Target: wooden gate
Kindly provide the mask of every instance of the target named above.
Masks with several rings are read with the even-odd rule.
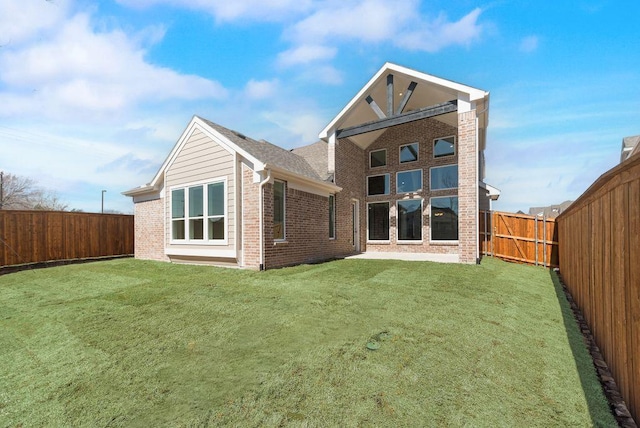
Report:
[[[479,232],[481,254],[496,257],[509,261],[556,268],[559,264],[556,219],[503,212],[489,211],[480,211]]]

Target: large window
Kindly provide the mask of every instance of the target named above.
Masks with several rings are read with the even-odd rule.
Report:
[[[189,242],[224,241],[226,233],[225,208],[225,181],[191,186],[172,190],[171,194],[172,240]]]
[[[422,200],[413,199],[411,200],[402,200],[397,202],[397,214],[398,236],[398,241],[418,241],[422,240]]]
[[[455,153],[455,136],[451,136],[449,137],[445,137],[439,138],[434,140],[434,148],[433,152],[434,154],[434,158],[444,157],[449,156],[453,156]]]
[[[378,195],[388,195],[390,192],[390,187],[389,174],[380,175],[372,176],[367,177],[367,195],[371,196]]]
[[[440,167],[434,167],[430,169],[430,186],[431,190],[453,189],[458,187],[458,165],[457,164],[453,165],[449,165]]]
[[[400,146],[400,150],[399,155],[400,163],[412,162],[418,160],[418,151],[419,147],[418,143],[414,143]]]
[[[386,166],[386,149],[382,149],[378,150],[372,151],[370,153],[370,167],[373,168],[377,167]]]
[[[449,197],[439,197],[431,199],[431,241],[458,241],[458,196],[451,196]]]
[[[385,241],[389,241],[389,203],[387,202],[368,203],[368,240],[373,241],[380,240]]]
[[[335,195],[329,195],[329,238],[331,239],[335,239]]]
[[[412,170],[408,171],[398,172],[396,176],[397,193],[403,193],[414,192],[418,191],[422,189],[422,170]]]
[[[273,192],[273,236],[275,240],[285,240],[285,209],[286,187],[284,182],[280,181],[274,181]]]

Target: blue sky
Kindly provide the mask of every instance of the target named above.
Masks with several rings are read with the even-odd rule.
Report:
[[[503,191],[494,208],[511,212],[576,198],[601,174],[618,163],[622,137],[640,134],[640,2],[595,0],[565,2],[477,1],[357,0],[118,0],[110,1],[56,0],[0,0],[0,170],[30,177],[54,191],[72,208],[100,211],[101,190],[105,188],[105,208],[132,213],[132,202],[119,192],[149,182],[194,114],[287,148],[313,143],[322,129],[386,61],[490,91],[491,98],[486,181]]]

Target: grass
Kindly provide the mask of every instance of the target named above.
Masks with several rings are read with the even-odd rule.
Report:
[[[504,426],[615,426],[581,337],[566,302],[548,270],[487,259],[479,266],[372,260],[348,260],[262,272],[179,265],[126,259],[22,272],[0,277],[0,422],[6,426]],[[373,352],[365,347],[372,340],[381,346]]]

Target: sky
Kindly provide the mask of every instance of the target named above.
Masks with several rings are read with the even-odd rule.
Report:
[[[640,2],[633,0],[518,1],[311,0],[0,0],[0,171],[33,178],[73,208],[99,213],[103,189],[105,210],[133,213],[133,203],[120,193],[151,180],[194,114],[253,137],[291,148],[313,143],[326,125],[387,61],[491,92],[486,155],[486,181],[503,192],[493,209],[512,212],[576,199],[595,179],[619,162],[622,137],[640,134]]]

